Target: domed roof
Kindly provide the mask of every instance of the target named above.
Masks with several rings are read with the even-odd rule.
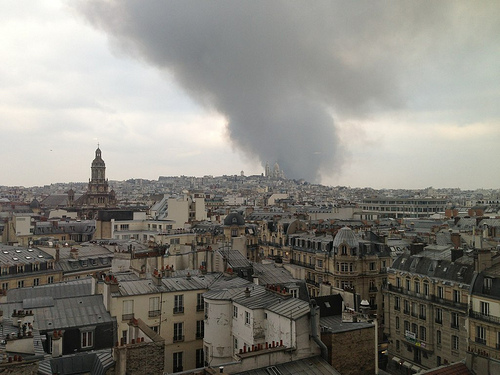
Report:
[[[356,248],[359,246],[359,242],[351,228],[347,227],[342,227],[337,233],[333,241],[333,246],[334,248],[338,248],[341,244],[345,243],[346,244],[351,248]]]
[[[236,212],[233,212],[226,216],[226,218],[224,220],[224,225],[226,226],[230,226],[234,225],[243,226],[245,225],[245,220],[243,216],[241,214]]]

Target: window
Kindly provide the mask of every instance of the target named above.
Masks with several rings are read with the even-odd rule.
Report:
[[[323,261],[320,259],[318,259],[317,262],[317,266],[321,268],[322,266],[323,268]]]
[[[183,352],[176,352],[174,353],[173,354],[173,372],[179,372],[183,371],[183,364],[182,366],[183,358]]]
[[[183,295],[175,295],[174,298],[174,308],[173,310],[174,314],[182,313],[184,312]]]
[[[441,366],[442,362],[441,357],[439,356],[437,356],[437,367]]]
[[[401,287],[401,279],[400,277],[396,277],[396,287],[399,288]]]
[[[481,344],[486,345],[486,331],[485,327],[481,326],[476,326],[476,342]]]
[[[204,353],[203,349],[196,349],[196,368],[199,368],[204,367]]]
[[[202,339],[204,336],[204,321],[202,320],[198,320],[196,323],[196,338],[198,339]]]
[[[376,270],[376,266],[375,262],[370,262],[369,265],[369,270],[372,271]]]
[[[442,311],[442,309],[438,308],[436,308],[435,315],[435,319],[436,323],[442,324],[443,320]]]
[[[418,325],[416,323],[412,323],[411,325],[412,329],[410,330],[416,335],[414,336],[418,337]]]
[[[453,290],[453,301],[457,303],[460,303],[461,302],[461,298],[460,291],[458,290]]]
[[[122,319],[123,321],[133,319],[134,317],[134,301],[132,300],[126,300],[122,302],[124,303],[123,304]]]
[[[441,345],[442,339],[441,331],[439,330],[437,330],[436,333],[436,341],[437,345]]]
[[[33,281],[33,286],[37,286],[40,285],[40,280],[39,278],[35,278]]]
[[[149,311],[148,316],[151,317],[155,317],[160,315],[161,314],[160,307],[160,297],[153,297],[149,298]]]
[[[443,299],[444,297],[444,291],[443,287],[439,286],[437,288],[437,296],[439,299]]]
[[[426,327],[424,326],[420,326],[420,338],[422,341],[426,341]]]
[[[408,300],[404,300],[404,313],[406,314],[410,314],[410,302]]]
[[[457,329],[459,329],[459,317],[458,313],[452,312],[451,315],[451,327]]]
[[[459,337],[455,335],[453,335],[451,336],[452,346],[452,350],[454,350],[458,351],[459,349]]]
[[[411,313],[412,316],[417,317],[418,315],[418,304],[416,302],[412,302],[411,305],[412,308]]]
[[[93,331],[83,331],[85,332],[81,332],[81,347],[82,349],[89,348],[93,347]]]
[[[426,320],[426,306],[422,304],[420,304],[419,318],[425,320]]]
[[[492,283],[492,278],[485,277],[483,281],[483,288],[487,293],[490,289],[491,291]]]
[[[203,295],[202,293],[198,293],[197,296],[197,311],[203,311],[204,307],[204,300]]]
[[[481,301],[480,304],[481,314],[487,316],[489,315],[489,304],[490,303]]]
[[[420,283],[419,281],[415,281],[414,284],[415,293],[420,293]]]
[[[173,341],[175,342],[182,341],[184,340],[183,331],[183,323],[181,322],[179,323],[174,323],[174,334]]]
[[[394,299],[394,309],[396,310],[400,310],[400,297],[395,296]]]
[[[17,285],[18,288],[23,288],[24,286],[24,280],[18,280]]]
[[[47,281],[48,284],[50,284],[54,283],[54,276],[48,276]]]
[[[399,330],[400,328],[400,319],[401,318],[397,317],[396,316],[395,321],[396,330]]]
[[[410,322],[405,320],[404,322],[404,326],[405,332],[408,331],[410,331]]]
[[[245,311],[245,324],[249,325],[250,323],[250,313],[247,311]]]
[[[396,350],[399,351],[400,349],[400,341],[398,340],[396,340]]]
[[[18,265],[17,268],[17,273],[23,273],[24,271],[24,265]]]
[[[6,290],[4,291],[8,290],[9,286],[9,283],[7,282],[3,282],[2,285],[2,290]]]
[[[427,296],[429,295],[429,284],[428,282],[424,282],[423,285],[424,291],[424,295]]]
[[[410,286],[411,282],[409,278],[407,278],[406,281],[406,290],[409,291],[410,291]]]
[[[237,306],[233,306],[233,318],[237,319],[238,313],[238,308]]]

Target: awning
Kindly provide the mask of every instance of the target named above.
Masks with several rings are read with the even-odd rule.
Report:
[[[392,359],[393,361],[399,363],[400,362],[400,358],[394,356]]]
[[[403,366],[408,368],[409,370],[412,366],[412,363],[408,362],[404,362],[403,365]]]

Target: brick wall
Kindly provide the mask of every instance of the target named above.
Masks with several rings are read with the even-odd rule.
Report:
[[[338,371],[343,375],[358,375],[373,374],[375,371],[375,356],[374,350],[375,340],[373,327],[350,331],[337,333],[321,333],[321,340],[324,342],[328,349],[329,363]]]

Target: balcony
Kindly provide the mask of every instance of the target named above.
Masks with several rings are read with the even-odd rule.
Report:
[[[475,338],[475,342],[483,345],[486,345],[486,339],[481,338],[477,337]]]
[[[134,313],[129,313],[127,314],[122,314],[122,321],[126,321],[130,320],[134,318]]]
[[[157,316],[161,315],[161,311],[159,310],[152,310],[148,312],[148,317],[157,317]]]
[[[315,264],[311,264],[303,262],[298,261],[293,259],[291,259],[290,262],[292,264],[298,265],[299,266],[308,268],[313,269],[315,269]]]
[[[309,284],[313,285],[317,287],[319,287],[319,283],[311,279],[307,279],[305,280],[307,284]]]
[[[182,306],[178,306],[173,308],[173,314],[179,314],[184,313],[184,307]]]
[[[480,320],[497,324],[500,324],[500,318],[496,316],[487,315],[479,313],[472,310],[469,310],[469,317]]]

